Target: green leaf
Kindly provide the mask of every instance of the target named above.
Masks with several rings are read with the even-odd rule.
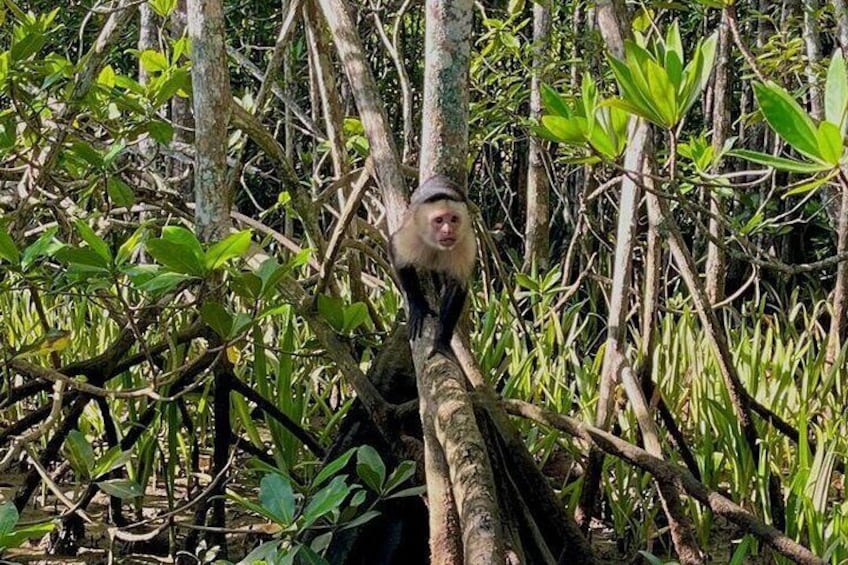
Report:
[[[794,99],[781,87],[771,82],[767,84],[754,83],[754,88],[757,99],[763,114],[772,129],[794,148],[807,156],[818,159],[822,157],[819,151],[816,130],[812,120]]]
[[[798,183],[788,186],[787,191],[783,194],[783,198],[787,198],[793,196],[806,193],[812,191],[829,182],[838,174],[839,169],[835,168],[829,173],[821,177],[817,177]]]
[[[644,70],[650,90],[652,98],[659,114],[663,118],[663,123],[659,124],[667,128],[673,127],[681,118],[677,112],[677,104],[676,91],[675,87],[670,80],[668,74],[665,69],[650,59],[645,64]]]
[[[58,227],[52,227],[44,232],[35,242],[24,249],[21,259],[21,267],[25,272],[33,262],[40,257],[44,256],[49,257],[54,255],[56,251],[64,247],[64,244],[55,239],[55,235],[58,231]]]
[[[819,124],[817,135],[818,141],[818,146],[823,160],[828,163],[835,166],[838,165],[843,153],[843,144],[842,135],[839,128],[832,123],[825,121]]]
[[[14,504],[10,501],[0,505],[0,535],[7,535],[13,530],[19,519],[19,514]]]
[[[125,466],[131,459],[132,451],[123,451],[117,445],[108,449],[97,461],[92,470],[92,476],[96,478],[101,476],[113,470]]]
[[[384,492],[388,493],[392,491],[397,487],[402,484],[414,475],[416,466],[413,461],[403,460],[398,466],[389,476],[384,487]]]
[[[203,254],[199,244],[195,245],[186,242],[178,237],[167,239],[165,230],[163,230],[163,238],[151,240],[146,243],[146,248],[153,258],[172,271],[185,274],[201,277],[205,275],[206,271],[202,258]],[[170,232],[174,236],[178,232]],[[191,232],[183,230],[192,236]]]
[[[140,243],[142,243],[146,238],[148,233],[147,226],[142,225],[128,238],[120,245],[116,254],[116,264],[121,265],[128,261]]]
[[[739,149],[727,151],[727,155],[739,157],[755,163],[774,168],[779,170],[804,174],[816,174],[830,169],[831,167],[826,165],[785,158],[751,150]]]
[[[98,254],[92,249],[88,247],[78,247],[67,245],[56,251],[55,255],[57,259],[82,272],[87,273],[99,273],[101,274],[109,272],[109,264]]]
[[[159,16],[163,18],[167,18],[175,9],[177,5],[177,0],[148,0],[151,7]]]
[[[357,474],[369,488],[378,493],[382,493],[382,488],[385,481],[386,471],[385,465],[376,450],[367,444],[359,448],[357,456]]]
[[[116,206],[131,208],[135,203],[135,197],[132,188],[118,177],[110,176],[107,181],[107,193],[109,197]]]
[[[553,135],[555,140],[559,142],[571,144],[583,144],[585,140],[581,121],[585,123],[585,119],[576,117],[568,118],[550,115],[546,115],[541,117],[541,123],[544,128]]]
[[[55,526],[52,522],[45,522],[18,528],[10,533],[5,535],[0,535],[0,549],[15,548],[21,546],[26,540],[43,538],[47,534],[54,530]]]
[[[158,73],[163,72],[169,68],[169,63],[166,56],[162,53],[151,49],[146,49],[139,56],[140,63],[144,70],[150,73]]]
[[[825,89],[825,117],[827,121],[838,125],[842,131],[845,122],[845,114],[848,103],[848,76],[846,76],[846,65],[840,49],[837,49],[832,58],[828,70]]]
[[[205,255],[205,264],[207,269],[212,270],[218,269],[229,260],[236,257],[244,257],[249,249],[251,238],[251,234],[250,230],[246,230],[230,235],[221,241],[211,246]]]
[[[135,481],[128,479],[117,478],[95,482],[102,491],[111,496],[116,497],[122,500],[131,499],[143,496],[144,492],[140,485]]]
[[[338,508],[350,492],[351,488],[345,482],[346,476],[337,476],[331,480],[329,484],[314,495],[309,501],[303,513],[304,520],[303,527],[305,528],[311,525],[320,518]]]
[[[357,452],[357,448],[352,448],[331,462],[324,466],[312,482],[312,486],[319,486],[320,485],[329,478],[333,476],[346,466],[351,457]]]
[[[160,120],[153,119],[147,123],[146,128],[151,138],[161,145],[168,145],[174,137],[174,128],[167,122]]]
[[[570,118],[572,114],[565,100],[557,91],[547,84],[541,83],[540,92],[544,107],[549,113],[566,118]]]
[[[19,265],[21,257],[20,252],[6,229],[5,225],[0,222],[0,257],[15,266]]]
[[[318,296],[317,305],[319,313],[335,331],[342,333],[344,330],[344,301],[339,297],[333,297],[322,294]]]
[[[662,120],[660,116],[652,104],[646,99],[626,63],[610,56],[609,62],[619,88],[622,97],[617,106],[637,116],[644,118],[652,123],[659,124]],[[644,85],[644,79],[639,83]]]
[[[365,304],[361,302],[352,304],[344,309],[344,316],[343,333],[348,334],[357,328],[368,320],[369,320],[369,316],[367,308]]]
[[[295,507],[295,496],[290,481],[278,474],[271,473],[264,476],[260,483],[260,488],[259,499],[264,508],[270,513],[281,526],[286,527],[292,524],[294,519]]]
[[[166,272],[156,275],[137,285],[140,289],[153,294],[157,294],[171,290],[184,281],[192,279],[192,276],[173,272]]]
[[[108,264],[112,262],[112,254],[106,242],[101,238],[82,220],[74,220],[74,226],[81,237],[94,252],[99,256]]]
[[[224,339],[228,338],[232,329],[233,323],[233,319],[230,313],[220,304],[216,302],[205,302],[201,307],[201,317],[205,323],[211,327],[218,335]]]
[[[78,430],[72,430],[68,435],[65,441],[65,449],[71,463],[75,470],[80,473],[87,479],[91,478],[91,469],[94,463],[94,453],[93,449],[82,433]]]

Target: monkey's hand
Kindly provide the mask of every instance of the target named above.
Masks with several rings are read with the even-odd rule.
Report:
[[[436,316],[435,312],[426,303],[420,304],[410,305],[409,320],[408,322],[409,334],[410,339],[418,339],[422,335],[425,318],[429,315]]]

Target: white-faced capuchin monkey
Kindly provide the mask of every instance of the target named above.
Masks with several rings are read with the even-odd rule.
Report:
[[[452,356],[451,339],[465,302],[469,281],[472,275],[476,258],[476,241],[471,224],[465,194],[447,177],[436,175],[425,182],[414,191],[401,227],[391,236],[390,245],[391,258],[407,300],[409,335],[413,339],[420,337],[427,314],[436,315],[429,305],[420,285],[420,277],[428,273],[432,275],[441,294],[441,302],[433,351]]]

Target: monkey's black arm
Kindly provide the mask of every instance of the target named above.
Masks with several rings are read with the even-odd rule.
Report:
[[[423,327],[424,320],[428,314],[435,314],[430,307],[421,288],[419,276],[414,266],[408,265],[398,269],[398,275],[402,289],[406,296],[409,310],[408,315],[409,336],[413,339],[420,337]]]
[[[456,326],[462,312],[467,295],[467,290],[465,285],[455,279],[449,278],[445,283],[439,316],[439,323],[435,339],[434,348],[434,352],[438,352],[448,355],[453,355],[453,351],[451,347],[451,340]]]

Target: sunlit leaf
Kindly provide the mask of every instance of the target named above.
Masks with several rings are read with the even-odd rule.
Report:
[[[843,150],[843,146],[842,135],[838,127],[832,123],[825,121],[820,124],[817,132],[818,144],[819,150],[824,161],[834,166],[838,164],[842,156]]]
[[[810,117],[790,95],[781,87],[773,83],[764,84],[760,83],[754,83],[754,90],[760,107],[765,118],[774,131],[795,149],[810,157],[820,159],[822,158],[818,145],[816,129]]]
[[[251,234],[250,230],[245,230],[228,236],[221,241],[211,246],[205,255],[205,264],[208,269],[214,270],[219,268],[232,258],[240,257],[244,257],[249,249],[251,238]]]
[[[829,66],[827,75],[825,91],[825,119],[829,122],[838,125],[840,130],[844,131],[846,106],[848,106],[848,76],[846,76],[846,67],[844,59],[840,49],[836,49]]]
[[[772,155],[765,153],[750,150],[740,149],[728,151],[728,155],[742,158],[752,162],[784,171],[806,174],[813,174],[829,170],[831,167],[821,164],[795,160]]]

